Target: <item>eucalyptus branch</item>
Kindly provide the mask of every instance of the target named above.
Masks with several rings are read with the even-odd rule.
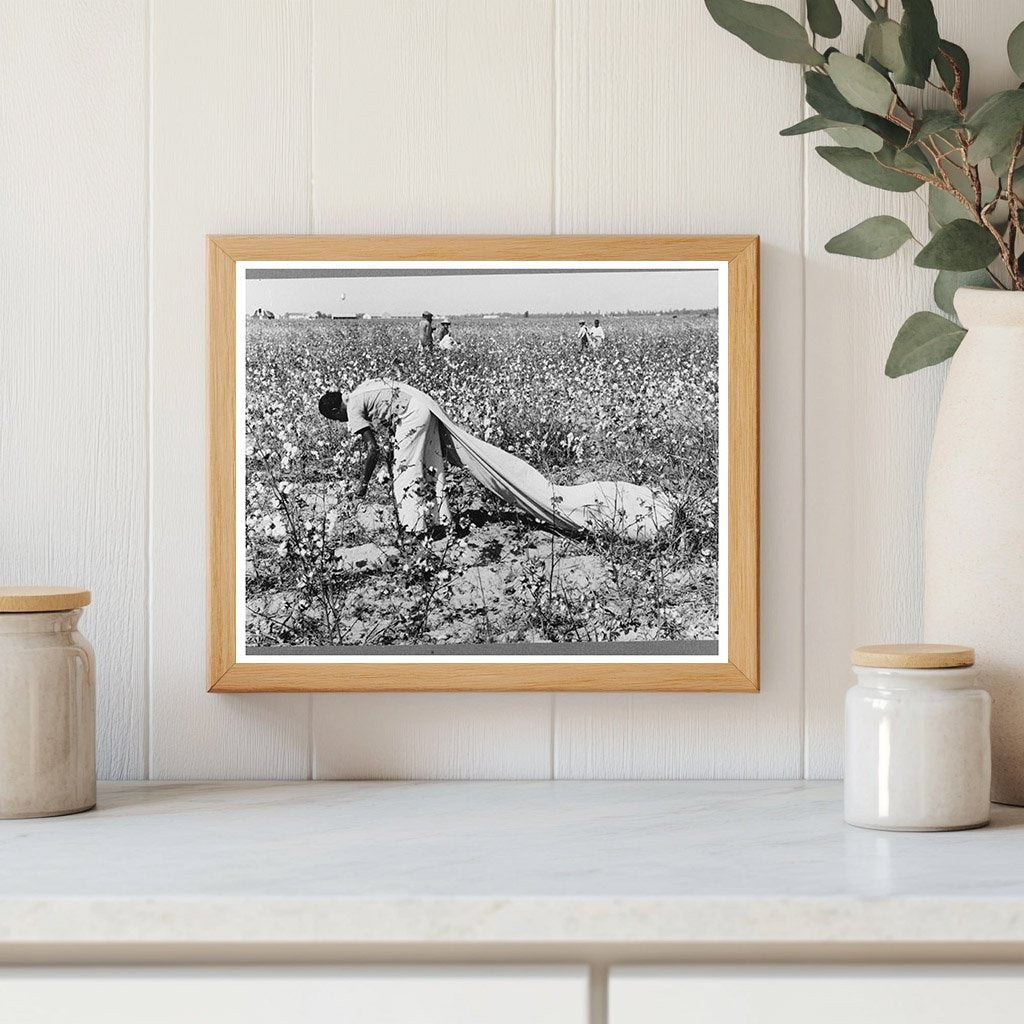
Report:
[[[1024,132],[1018,138],[1011,155],[1008,167],[1006,190],[1009,215],[1007,237],[1007,243],[1010,259],[1010,272],[1016,288],[1024,290],[1024,282],[1016,256],[1018,232],[1020,228],[1020,201],[1016,194],[1014,187],[1014,179],[1017,163],[1024,145]]]
[[[942,91],[950,95],[954,108],[962,118],[965,114],[965,106],[962,96],[963,77],[960,67],[948,52],[940,47],[937,54],[949,63],[953,73],[954,82],[952,90],[943,87]]]
[[[935,144],[930,140],[921,140],[922,147],[931,157],[935,165],[937,171],[942,180],[948,187],[953,188],[952,183],[949,178],[948,174],[942,165],[944,157]]]
[[[962,163],[957,162],[954,158],[960,156],[961,152],[959,148],[950,144],[950,148],[944,152],[939,149],[939,141],[948,142],[941,136],[932,136],[929,142],[941,159],[962,172],[966,173],[965,169]]]
[[[868,21],[860,48],[847,55],[831,44],[842,37],[844,19],[834,1],[818,0],[805,4],[807,23],[814,34],[809,43],[807,28],[771,1],[703,0],[715,21],[766,57],[806,67],[807,98],[817,115],[782,133],[789,136],[847,125],[861,130],[845,133],[858,142],[864,130],[871,133],[868,145],[819,146],[818,153],[843,174],[866,185],[891,192],[918,192],[921,183],[933,190],[925,201],[930,237],[915,261],[920,267],[940,272],[935,295],[946,316],[923,310],[910,316],[898,333],[886,367],[887,375],[898,376],[944,360],[954,351],[963,333],[949,304],[959,275],[975,275],[984,269],[994,288],[1024,290],[1024,254],[1018,268],[1017,251],[1024,247],[1024,190],[1018,196],[1014,177],[1024,180],[1024,137],[1021,99],[1008,89],[968,112],[969,59],[957,44],[942,40],[932,0],[893,5],[887,0],[851,0]],[[871,216],[829,240],[828,252],[868,260],[891,256],[915,236],[908,225],[896,216]],[[949,98],[952,109],[928,115],[915,113],[919,94],[904,89],[932,87]],[[985,186],[993,154],[1005,152],[1007,139],[1015,143],[1004,183],[999,181],[994,198]],[[1019,80],[1024,78],[1024,22],[1012,32],[1005,51]],[[1009,214],[1007,222],[1002,215],[1004,200]]]
[[[960,146],[960,151],[963,161],[963,168],[971,185],[975,198],[975,210],[980,222],[980,215],[983,202],[983,192],[977,165],[972,163],[968,152],[969,142],[965,131],[959,129],[956,133]]]
[[[1024,286],[1024,282],[1016,266],[1016,262],[1001,231],[990,221],[990,214],[985,207],[980,214],[982,226],[988,229],[997,242],[1000,252],[1000,256],[1007,270],[1015,290],[1021,290]]]

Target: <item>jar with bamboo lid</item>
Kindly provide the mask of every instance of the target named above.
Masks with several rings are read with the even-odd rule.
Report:
[[[66,587],[0,587],[0,818],[23,818],[69,814],[93,808],[96,798],[94,653],[76,626],[91,597],[88,591]]]
[[[939,644],[859,646],[850,653],[857,682],[846,696],[846,764],[844,780],[845,819],[850,824],[866,828],[907,831],[940,831],[974,828],[987,824],[990,817],[991,755],[990,740],[990,697],[977,683],[974,651],[969,647]]]

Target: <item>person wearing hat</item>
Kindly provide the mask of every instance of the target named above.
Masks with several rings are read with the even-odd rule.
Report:
[[[438,348],[442,350],[451,350],[454,346],[454,340],[451,334],[450,329],[451,321],[449,317],[443,317],[440,322],[440,330],[437,339]]]
[[[418,349],[421,354],[425,352],[431,352],[433,348],[433,314],[429,311],[424,311],[419,324]]]
[[[580,347],[581,354],[589,348],[591,343],[590,332],[585,320],[580,320],[578,328],[577,337]]]

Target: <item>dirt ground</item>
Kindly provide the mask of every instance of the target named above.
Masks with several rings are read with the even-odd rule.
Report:
[[[464,643],[694,639],[714,638],[718,629],[711,618],[718,583],[703,564],[680,567],[681,536],[654,544],[561,537],[483,499],[462,509],[459,528],[436,540],[408,538],[395,530],[393,506],[380,500],[357,502],[325,492],[319,511],[325,526],[325,548],[331,562],[331,591],[321,607],[298,589],[262,593],[252,565],[248,582],[250,629],[257,632],[262,622],[279,634],[292,618],[319,619],[337,644]],[[267,539],[285,527],[273,516]]]

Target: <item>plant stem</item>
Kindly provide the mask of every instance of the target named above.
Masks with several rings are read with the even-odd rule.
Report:
[[[942,91],[947,93],[953,102],[954,108],[962,118],[965,114],[965,109],[962,94],[962,74],[960,68],[948,53],[940,48],[938,52],[949,64],[953,72],[954,82],[952,90],[947,89],[943,86]]]
[[[1010,259],[1009,268],[1015,290],[1024,290],[1024,278],[1021,274],[1016,257],[1017,237],[1020,226],[1020,201],[1016,194],[1014,187],[1014,179],[1016,171],[1016,167],[1024,142],[1024,133],[1018,138],[1009,162],[1007,174],[1006,193],[1009,212],[1009,218],[1007,238],[1007,245]]]

